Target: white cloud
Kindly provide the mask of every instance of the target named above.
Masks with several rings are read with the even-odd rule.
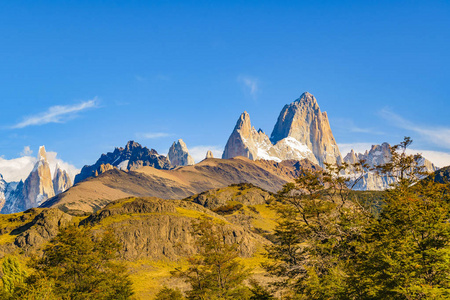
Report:
[[[139,133],[135,134],[137,138],[142,139],[153,139],[165,137],[171,136],[171,134],[162,132],[150,132],[146,133]]]
[[[17,158],[7,160],[9,159],[0,158],[0,174],[3,175],[4,180],[8,182],[15,181],[25,180],[33,169],[34,165],[37,161],[37,158],[29,156],[25,156]]]
[[[160,81],[170,81],[170,77],[166,75],[162,74],[158,74],[155,78]]]
[[[32,126],[41,125],[49,123],[63,123],[66,121],[75,117],[77,113],[87,109],[92,108],[97,106],[97,100],[95,97],[94,99],[82,102],[78,104],[72,105],[59,105],[50,107],[48,110],[42,113],[32,116],[25,117],[24,120],[11,127],[15,129],[19,128],[23,128],[28,126]]]
[[[139,75],[135,75],[135,79],[138,81],[143,82],[147,80],[148,79],[144,77]]]
[[[242,75],[241,75],[237,77],[238,82],[242,83],[251,96],[256,97],[256,96],[259,91],[259,80],[256,78],[248,76]]]
[[[210,150],[212,151],[215,158],[220,158],[222,157],[223,147],[221,146],[215,145],[199,145],[188,149],[189,153],[194,159],[196,163],[197,163],[205,159],[207,151]]]
[[[415,154],[419,153],[423,155],[422,156],[430,161],[435,165],[441,168],[450,165],[450,153],[437,151],[425,150],[410,149],[406,152],[410,154]]]
[[[435,127],[419,126],[395,113],[388,109],[384,109],[380,111],[381,117],[393,123],[397,127],[415,132],[428,141],[438,146],[445,148],[450,149],[450,128],[444,127]]]
[[[22,156],[30,156],[33,152],[30,148],[30,146],[25,146],[23,150],[20,154]]]
[[[335,118],[337,119],[333,119],[334,127],[336,127],[342,130],[343,130],[356,133],[363,133],[379,135],[384,135],[384,133],[374,128],[366,128],[360,127],[355,124],[353,120],[349,119],[341,118]]]
[[[21,157],[12,159],[8,159],[0,158],[0,172],[3,176],[4,180],[8,182],[24,180],[28,177],[34,166],[38,160],[37,157],[27,155]],[[51,151],[47,153],[47,157],[49,164],[51,173],[53,177],[57,162],[61,168],[67,171],[73,182],[75,175],[79,173],[81,169],[78,169],[74,166],[58,158],[57,157],[57,153]]]

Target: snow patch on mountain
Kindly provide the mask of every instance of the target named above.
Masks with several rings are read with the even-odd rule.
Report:
[[[126,171],[128,166],[129,160],[125,160],[123,161],[117,165],[117,168],[124,171],[125,169]]]

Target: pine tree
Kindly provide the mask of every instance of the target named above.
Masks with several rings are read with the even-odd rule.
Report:
[[[14,256],[6,256],[2,264],[2,272],[3,274],[1,279],[3,284],[3,289],[2,293],[4,298],[6,298],[14,293],[15,288],[23,283],[27,275],[26,271],[20,266],[18,259]]]
[[[31,266],[37,271],[26,280],[26,285],[16,291],[16,296],[25,299],[33,299],[35,295],[39,295],[47,291],[44,296],[36,298],[49,299],[129,299],[133,293],[131,283],[127,275],[125,267],[121,264],[115,261],[119,245],[115,239],[112,233],[107,232],[97,237],[93,233],[90,228],[71,225],[60,232],[44,249],[44,253],[42,257],[33,261]],[[53,296],[49,296],[49,290]]]
[[[176,275],[184,278],[186,282],[190,284],[191,290],[187,291],[187,299],[248,299],[249,292],[248,288],[244,286],[244,280],[248,277],[250,273],[238,259],[238,243],[229,244],[225,240],[226,233],[224,224],[221,223],[206,216],[197,222],[193,223],[193,232],[196,237],[196,245],[199,250],[197,255],[193,256],[188,259],[189,265],[188,269],[184,271],[177,271]]]

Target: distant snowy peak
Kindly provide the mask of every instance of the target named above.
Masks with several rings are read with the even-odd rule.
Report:
[[[390,162],[392,158],[391,146],[386,142],[379,145],[372,145],[371,149],[367,150],[363,153],[357,153],[352,149],[344,158],[344,162],[352,164],[364,161],[370,168],[372,168],[386,164]],[[378,175],[374,172],[369,171],[357,184],[353,189],[360,190],[384,190],[388,188],[390,184],[395,182],[394,178],[387,176],[382,176]],[[418,163],[423,166],[427,172],[433,172],[439,169],[426,159],[422,158]]]
[[[252,127],[249,114],[246,112],[242,113],[237,122],[233,131],[228,140],[223,153],[222,158],[231,158],[237,156],[244,156],[254,160],[261,159],[279,161],[293,159],[299,160],[305,158],[314,163],[324,166],[325,163],[335,164],[341,161],[341,157],[338,147],[332,134],[326,113],[321,111],[314,96],[306,92],[298,99],[283,108],[270,138],[260,129],[257,131]]]
[[[353,149],[345,156],[344,161],[348,163],[355,163],[363,161],[367,164],[372,168],[389,163],[392,159],[391,146],[385,142],[380,145],[372,145],[371,149],[367,150],[363,153],[356,153]],[[423,166],[427,172],[433,172],[440,169],[428,160],[426,158],[422,157],[418,163]]]
[[[48,199],[68,189],[72,184],[70,177],[66,171],[64,170],[57,164],[53,179],[50,170],[50,166],[47,158],[47,154],[44,146],[40,146],[37,161],[25,181],[7,183],[5,187],[0,180],[0,198],[3,196],[5,200],[2,208],[1,206],[1,213],[13,213],[23,211],[40,205]]]

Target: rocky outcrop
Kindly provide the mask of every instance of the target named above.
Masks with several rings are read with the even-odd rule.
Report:
[[[53,180],[53,186],[55,195],[57,195],[65,191],[72,186],[72,182],[69,175],[68,174],[65,170],[61,169],[59,165],[57,164],[56,166],[54,175]]]
[[[95,177],[102,173],[105,167],[101,167],[102,165],[107,166],[108,164],[122,170],[135,170],[144,166],[150,166],[159,169],[170,169],[171,167],[169,160],[164,156],[158,154],[156,150],[143,147],[138,143],[133,141],[129,141],[124,148],[115,148],[115,150],[106,154],[102,154],[101,156],[94,165],[87,165],[82,168],[80,174],[76,175],[74,182],[75,184],[90,177]]]
[[[257,160],[262,159],[267,160],[271,160],[279,162],[283,160],[300,160],[306,158],[315,163],[319,163],[318,162],[311,150],[305,145],[291,137],[280,140],[277,144],[273,145],[267,135],[260,129],[257,131],[251,124],[249,113],[245,112],[239,118],[233,131],[225,147],[222,157],[224,159],[230,158],[238,156],[243,156],[253,160]]]
[[[326,112],[321,112],[316,100],[310,93],[304,93],[301,97],[292,103],[284,107],[279,116],[270,138],[261,130],[256,131],[251,125],[248,113],[244,112],[240,117],[225,147],[222,158],[231,158],[237,156],[243,156],[255,160],[260,159],[280,161],[285,160],[296,160],[307,159],[323,167],[325,163],[335,164],[341,162],[341,156],[337,145],[331,130]]]
[[[106,164],[101,164],[98,168],[94,173],[94,177],[96,177],[103,173],[107,172],[107,171],[115,169],[115,167],[108,163]]]
[[[179,166],[194,165],[194,160],[190,155],[188,151],[188,149],[186,145],[182,139],[180,139],[176,142],[173,142],[173,143],[169,150],[168,154],[168,158],[170,162],[173,166]]]
[[[214,158],[214,156],[211,150],[208,150],[206,154],[206,158],[205,156],[206,159],[210,158]]]
[[[265,204],[268,200],[273,198],[273,194],[251,184],[245,183],[230,185],[229,187],[209,190],[203,193],[187,198],[186,200],[199,204],[211,210],[223,207],[232,202],[238,202],[245,205],[258,205]]]
[[[192,233],[192,226],[196,219],[204,215],[225,222],[224,239],[228,244],[238,242],[241,256],[250,257],[258,248],[267,243],[263,238],[241,227],[227,223],[223,218],[195,203],[179,200],[164,200],[156,198],[130,198],[113,202],[88,218],[82,223],[96,225],[109,224],[109,230],[113,230],[118,239],[124,246],[120,255],[127,260],[146,259],[150,258],[155,260],[168,259],[172,260],[192,255],[198,251],[195,241],[195,237]]]
[[[359,162],[358,156],[357,155],[353,149],[351,149],[351,150],[344,158],[344,162],[348,163],[349,164],[355,164]]]
[[[10,215],[4,215],[0,216],[2,226],[0,230],[1,239],[0,244],[0,257],[10,253],[16,253],[19,251],[24,254],[33,254],[43,246],[47,242],[53,238],[58,234],[60,228],[68,225],[72,221],[72,216],[68,215],[57,209],[49,209],[33,208],[21,213]]]
[[[372,145],[371,149],[364,152],[366,153],[356,153],[353,149],[344,157],[344,161],[350,164],[353,164],[363,162],[368,165],[367,172],[353,187],[356,190],[385,190],[392,184],[396,182],[395,178],[390,176],[377,174],[373,169],[378,166],[384,165],[390,162],[392,158],[391,147],[388,143],[383,143],[380,145]],[[425,171],[430,172],[435,172],[438,168],[429,161],[422,157],[418,163],[425,167]]]
[[[15,245],[25,252],[39,248],[41,245],[55,237],[58,233],[60,228],[68,225],[73,217],[57,209],[44,209],[29,223],[20,228],[16,229],[16,232],[24,231],[18,235],[14,242]],[[11,234],[15,234],[14,230]]]

